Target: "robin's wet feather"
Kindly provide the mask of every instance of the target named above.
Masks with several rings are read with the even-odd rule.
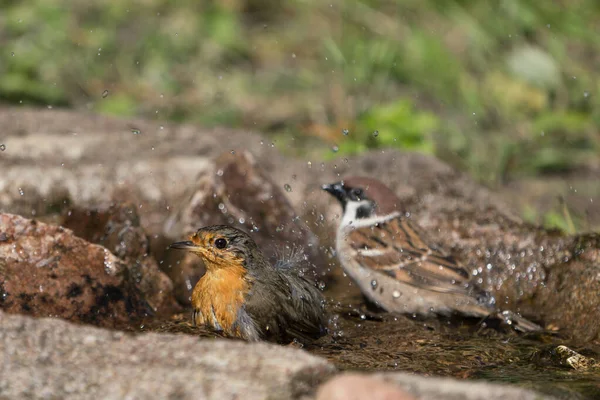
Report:
[[[324,300],[320,292],[314,285],[301,275],[298,265],[274,266],[269,263],[250,236],[239,229],[223,225],[204,227],[190,237],[190,241],[174,243],[171,247],[192,251],[203,259],[206,266],[206,273],[195,286],[192,296],[193,320],[196,325],[206,325],[227,335],[252,341],[267,340],[285,343],[295,340],[305,342],[323,336],[326,332],[326,316],[324,310]]]

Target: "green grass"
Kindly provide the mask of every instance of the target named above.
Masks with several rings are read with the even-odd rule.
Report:
[[[320,153],[339,156],[379,147],[395,147],[432,153],[491,185],[523,176],[573,172],[598,161],[600,150],[600,102],[598,98],[600,59],[600,6],[593,0],[542,2],[531,0],[508,0],[497,3],[450,0],[386,0],[341,1],[291,0],[283,3],[270,0],[185,1],[148,0],[141,3],[133,0],[74,2],[63,0],[0,0],[0,100],[10,103],[69,106],[111,114],[250,128],[268,133],[278,143],[289,143],[290,136],[307,145],[295,150],[313,153],[316,140]]]

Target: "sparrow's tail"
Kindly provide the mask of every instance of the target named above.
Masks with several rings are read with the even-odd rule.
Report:
[[[498,312],[497,317],[501,319],[508,325],[512,326],[516,331],[523,332],[528,332],[543,331],[544,328],[511,311],[507,310],[506,311]]]

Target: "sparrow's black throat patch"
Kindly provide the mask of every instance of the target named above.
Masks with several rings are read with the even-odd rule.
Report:
[[[369,202],[368,204],[362,205],[356,209],[356,216],[355,214],[356,219],[359,219],[368,218],[372,216],[374,212],[375,207],[373,203]]]

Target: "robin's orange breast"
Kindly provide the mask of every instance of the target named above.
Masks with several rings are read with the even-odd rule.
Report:
[[[216,330],[221,331],[230,336],[245,338],[243,334],[244,329],[238,323],[239,312],[244,302],[250,286],[245,277],[246,272],[243,266],[231,265],[226,268],[221,268],[213,270],[208,270],[196,285],[192,294],[192,305],[194,309],[194,324],[199,325],[207,325]]]

